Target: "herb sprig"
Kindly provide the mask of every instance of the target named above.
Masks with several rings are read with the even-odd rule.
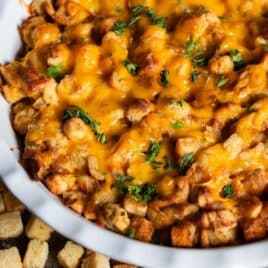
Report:
[[[193,153],[189,153],[185,154],[185,155],[182,160],[179,167],[181,173],[184,174],[185,174],[189,167],[190,167],[194,160],[193,155]]]
[[[225,185],[222,189],[222,196],[225,198],[232,198],[233,196],[233,188],[232,184],[229,184]]]
[[[65,121],[71,118],[79,118],[85,122],[83,123],[85,123],[90,126],[94,134],[97,138],[100,143],[105,144],[106,142],[106,138],[104,133],[101,133],[98,129],[98,127],[100,124],[101,123],[89,117],[89,115],[83,110],[80,107],[73,105],[64,110],[62,118],[63,121]]]
[[[146,160],[146,161],[150,162],[150,163],[154,161],[158,155],[161,149],[161,143],[159,143],[155,141],[151,141],[150,144],[150,145],[147,151],[143,152],[144,156],[145,154]]]
[[[50,65],[47,70],[47,75],[50,77],[54,78],[56,80],[60,79],[65,75],[62,73],[63,65],[61,64],[57,65]]]

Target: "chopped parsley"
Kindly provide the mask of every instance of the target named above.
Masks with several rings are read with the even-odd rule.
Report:
[[[115,174],[116,179],[124,181],[125,180],[129,181],[134,180],[134,177],[125,175],[118,173]]]
[[[166,28],[166,24],[167,18],[162,16],[157,16],[157,15],[154,9],[150,9],[147,11],[147,15],[150,19],[152,23],[152,24],[157,25],[163,28]]]
[[[60,64],[56,66],[54,65],[50,65],[47,70],[47,74],[48,76],[53,78],[57,80],[57,79],[61,79],[64,75],[62,72],[63,66],[64,65]]]
[[[245,63],[241,54],[239,50],[235,49],[230,52],[231,61],[232,60],[235,66],[235,70],[238,70],[244,67],[245,65]]]
[[[148,202],[152,200],[157,198],[156,189],[156,185],[150,184],[147,184],[143,185],[131,185],[128,187],[128,191],[135,201],[140,202]]]
[[[129,184],[134,178],[130,176],[120,175],[122,174],[115,174],[116,180],[112,185],[112,187],[115,187],[122,194],[130,194],[135,201],[140,202],[147,202],[152,200],[153,199],[157,198],[156,191],[156,185],[151,184],[139,185],[135,185]]]
[[[222,189],[222,196],[225,198],[232,198],[233,196],[233,188],[232,184],[229,184],[225,185]]]
[[[123,63],[125,67],[126,67],[129,72],[130,73],[134,76],[137,76],[138,74],[138,65],[133,63],[128,59],[126,59]]]
[[[222,76],[217,80],[216,85],[217,88],[221,88],[228,83],[229,79],[227,77],[223,76]]]
[[[171,126],[172,128],[177,129],[183,128],[184,124],[182,121],[177,121],[171,124]]]
[[[194,70],[193,72],[192,70],[191,76],[193,84],[194,83],[198,80],[198,78],[201,73],[201,72]]]
[[[189,153],[185,154],[185,155],[182,160],[179,167],[181,173],[183,174],[187,173],[186,172],[193,162],[194,158],[193,157],[193,153]]]
[[[126,27],[127,29],[128,24],[124,22],[115,22],[113,27],[113,31],[118,35],[122,35],[125,31]]]
[[[169,87],[169,83],[168,79],[169,75],[169,71],[166,69],[162,70],[162,71],[160,75],[160,80],[161,84],[164,88],[168,88]]]
[[[118,4],[116,8],[116,12],[121,13],[123,10],[123,8],[121,4]]]
[[[155,170],[161,167],[163,163],[161,161],[157,161],[155,160],[151,162],[153,169]]]
[[[132,239],[136,238],[135,237],[135,232],[133,230],[129,230],[126,232],[126,236],[127,236]]]
[[[166,171],[170,171],[176,167],[176,163],[175,165],[168,156],[164,156],[165,164],[164,163],[164,168]]]
[[[133,10],[131,10],[133,14],[137,15],[146,9],[146,7],[141,5],[140,5],[138,6],[137,6],[133,8],[131,9]]]
[[[85,38],[81,38],[83,37],[79,38],[79,43],[81,43],[81,44],[85,42],[86,41]]]
[[[63,121],[65,121],[71,118],[79,118],[85,122],[83,123],[85,123],[90,126],[94,134],[97,138],[100,143],[105,144],[106,142],[106,138],[104,134],[104,133],[99,132],[98,127],[100,124],[101,123],[89,117],[89,115],[79,107],[74,105],[71,106],[67,108],[69,109],[64,110],[62,118]]]
[[[151,163],[155,160],[159,153],[161,149],[161,143],[159,143],[155,141],[151,141],[150,144],[150,145],[147,151],[143,152],[144,156],[145,154],[146,160],[147,161]]]
[[[134,25],[137,21],[141,19],[141,15],[137,15],[139,16],[132,17],[129,21],[128,26],[130,26]]]
[[[262,46],[265,52],[268,52],[268,44],[263,44]]]
[[[192,63],[194,67],[199,66],[203,66],[207,65],[208,61],[208,59],[203,55],[205,54],[204,51],[199,51],[195,52],[195,51],[198,47],[199,44],[193,40],[193,37],[191,36],[188,42],[182,45],[182,47],[184,50],[184,55],[187,57],[192,58]]]

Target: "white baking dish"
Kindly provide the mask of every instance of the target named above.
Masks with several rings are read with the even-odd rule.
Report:
[[[216,249],[180,249],[164,247],[135,241],[103,229],[92,223],[87,221],[83,218],[64,206],[40,184],[30,179],[27,174],[17,161],[19,153],[17,149],[16,139],[9,120],[9,106],[0,95],[0,175],[7,186],[21,202],[25,204],[31,211],[54,228],[57,231],[66,237],[86,247],[118,260],[146,267],[167,268],[240,268],[268,267],[268,241],[264,241],[246,245]],[[18,0],[0,0],[0,64],[13,59],[20,45],[20,41],[17,29],[17,26],[27,14],[20,4]]]

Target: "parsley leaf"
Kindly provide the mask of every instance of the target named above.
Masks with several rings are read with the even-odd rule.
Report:
[[[118,173],[115,174],[116,179],[124,181],[125,180],[129,181],[134,180],[134,177],[125,175]]]
[[[130,195],[131,194],[134,200],[138,202],[147,202],[157,198],[156,189],[156,185],[150,184],[146,184],[144,185],[131,185],[128,187],[128,191]]]
[[[106,142],[106,138],[104,134],[104,133],[99,132],[98,127],[100,124],[99,122],[89,117],[89,115],[79,107],[74,105],[73,105],[68,108],[69,109],[64,110],[62,118],[63,121],[65,121],[71,118],[79,118],[85,122],[83,123],[85,123],[90,126],[94,134],[97,138],[100,143],[105,144]]]
[[[137,21],[141,19],[141,15],[140,15],[133,17],[129,20],[128,25],[129,26],[130,26],[134,25]]]
[[[162,71],[160,75],[160,80],[161,84],[164,88],[168,88],[169,87],[169,83],[168,79],[169,75],[169,71],[166,69],[162,70]]]
[[[195,83],[196,82],[198,78],[201,73],[201,72],[194,70],[191,74],[192,82]]]
[[[135,233],[134,230],[129,230],[126,232],[126,236],[127,236],[132,239],[136,238],[135,237]]]
[[[193,157],[193,153],[189,153],[185,154],[185,155],[182,160],[179,168],[181,173],[183,174],[187,173],[186,172],[193,162],[194,158]]]
[[[232,184],[229,184],[225,185],[222,189],[222,196],[226,198],[232,198],[233,194],[233,188]]]
[[[47,74],[48,76],[53,78],[57,80],[57,79],[61,79],[64,76],[62,72],[63,66],[64,65],[60,64],[56,66],[54,65],[50,65],[47,70]]]
[[[131,11],[133,12],[131,13],[134,13],[136,15],[140,13],[145,10],[146,7],[141,5],[138,6],[134,7],[133,7]]]
[[[184,125],[183,122],[179,121],[177,121],[171,124],[171,126],[172,128],[177,129],[183,128]]]
[[[182,48],[184,48],[184,55],[188,57],[193,57],[193,53],[196,48],[198,47],[198,43],[193,41],[193,36],[191,36],[188,42],[182,45]]]
[[[151,141],[150,144],[150,145],[147,151],[143,152],[143,153],[146,157],[146,161],[151,162],[153,162],[155,160],[159,153],[161,149],[161,143],[159,143],[155,141]]]
[[[123,8],[121,4],[118,4],[116,8],[116,12],[121,13],[123,10]]]
[[[222,88],[225,84],[226,86],[226,82],[227,84],[229,80],[227,77],[223,76],[221,76],[216,83],[216,87],[218,88]]]
[[[160,168],[163,163],[161,161],[157,161],[155,160],[151,162],[153,169],[155,170],[159,168]]]
[[[233,61],[235,66],[235,70],[238,70],[244,67],[245,65],[245,63],[241,54],[239,50],[235,49],[230,52],[230,55],[232,61]]]
[[[162,16],[157,16],[156,13],[154,9],[150,9],[147,11],[147,15],[150,19],[152,23],[152,24],[157,25],[163,28],[166,28],[166,24],[167,18]]]
[[[113,26],[113,31],[118,35],[122,35],[125,31],[126,27],[127,29],[128,24],[124,22],[115,22]]]
[[[138,74],[138,65],[133,63],[128,59],[126,59],[123,63],[125,67],[126,67],[129,72],[130,73],[134,76],[137,76]]]

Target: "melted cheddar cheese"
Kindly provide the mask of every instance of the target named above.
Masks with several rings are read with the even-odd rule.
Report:
[[[159,243],[181,247],[208,247],[225,245],[264,238],[267,232],[268,206],[265,201],[268,182],[268,156],[267,152],[268,102],[267,94],[268,48],[268,0],[168,0],[164,1],[148,0],[34,0],[30,6],[32,14],[20,27],[24,46],[17,60],[0,68],[3,79],[2,91],[5,98],[13,104],[12,117],[14,129],[26,139],[22,156],[25,167],[52,192],[61,197],[64,203],[88,219],[117,232],[148,242],[154,240]]]

